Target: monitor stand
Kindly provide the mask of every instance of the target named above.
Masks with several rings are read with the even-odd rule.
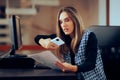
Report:
[[[14,49],[9,50],[11,51],[5,56],[6,57],[0,58],[0,70],[1,68],[4,69],[8,68],[6,69],[10,68],[14,69],[15,68],[23,68],[21,69],[26,68],[28,68],[26,69],[31,68],[33,69],[35,64],[35,60],[34,60],[31,58],[27,57],[27,55],[21,54],[16,54]]]
[[[27,57],[27,55],[23,54],[16,54],[15,50],[16,51],[15,49],[11,49],[9,54],[8,57],[9,58],[18,58]]]
[[[25,55],[19,54],[15,54],[15,50],[11,50],[11,51],[8,55],[3,58],[0,58],[0,69],[14,69],[19,68],[24,69],[24,68],[26,69],[31,68],[29,69],[33,69],[35,64],[35,60],[33,60],[33,59],[28,57]]]

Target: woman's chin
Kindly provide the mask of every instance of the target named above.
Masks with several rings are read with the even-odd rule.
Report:
[[[65,32],[64,31],[65,35],[69,35],[71,33]]]

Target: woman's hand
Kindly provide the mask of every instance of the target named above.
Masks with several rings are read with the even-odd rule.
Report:
[[[59,46],[56,44],[52,43],[50,38],[46,38],[48,39],[40,39],[39,42],[41,45],[43,47],[47,49],[57,49]]]
[[[78,69],[76,65],[72,65],[68,63],[64,62],[65,63],[59,62],[57,62],[55,63],[57,67],[58,67],[64,72],[71,71],[72,72],[76,72],[77,70]]]

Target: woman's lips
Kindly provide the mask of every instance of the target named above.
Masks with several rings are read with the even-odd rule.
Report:
[[[62,30],[64,30],[64,32],[68,32],[69,29],[66,28]]]

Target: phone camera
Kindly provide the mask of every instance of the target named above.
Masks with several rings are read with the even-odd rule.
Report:
[[[59,39],[56,39],[56,41],[59,41]]]

